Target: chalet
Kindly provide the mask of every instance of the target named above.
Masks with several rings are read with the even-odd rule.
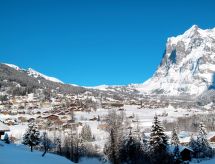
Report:
[[[71,128],[71,124],[65,123],[63,125],[64,130],[65,129]]]
[[[91,121],[96,121],[97,119],[97,117],[93,117],[93,118],[88,119]]]
[[[64,130],[65,129],[78,128],[79,124],[80,123],[73,123],[67,124],[69,123],[64,123],[63,126]]]
[[[75,120],[69,119],[71,120],[67,120],[67,123],[70,124],[75,122]]]
[[[4,120],[4,123],[9,126],[13,125],[17,125],[17,120],[16,119],[8,118]]]
[[[128,116],[129,119],[133,119],[134,117],[134,115],[130,116]]]
[[[1,136],[5,134],[5,132],[10,131],[9,127],[4,124],[4,123],[0,121],[0,138],[1,140]]]
[[[215,132],[209,132],[207,136],[207,138],[209,142],[214,144],[215,142]]]
[[[59,120],[59,116],[55,115],[51,114],[53,115],[50,115],[46,117],[45,118],[49,121],[54,121]]]
[[[179,146],[179,150],[181,157],[183,161],[190,161],[193,153],[193,150],[191,148],[184,146]],[[173,153],[175,148],[175,146],[170,146],[170,149],[169,149],[171,153]]]
[[[190,161],[191,159],[192,153],[193,155],[193,150],[187,147],[181,146],[179,148],[180,154],[182,158],[183,161]]]
[[[64,120],[68,119],[68,117],[66,116],[62,116],[61,119]]]
[[[27,118],[22,116],[21,116],[17,118],[19,119],[18,120],[20,123],[27,122]]]
[[[32,118],[28,119],[28,122],[34,122],[35,120],[35,118]]]
[[[207,140],[209,140],[209,142],[214,143],[215,143],[215,136],[213,136]]]

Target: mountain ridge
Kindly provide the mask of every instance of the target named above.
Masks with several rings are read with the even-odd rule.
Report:
[[[148,95],[160,95],[179,96],[183,96],[192,95],[197,97],[202,94],[206,91],[215,88],[215,28],[203,30],[196,25],[194,25],[182,34],[177,36],[169,37],[167,40],[165,52],[162,59],[160,64],[155,72],[152,77],[147,80],[143,83],[139,84],[119,85],[102,85],[91,87],[85,87],[83,88],[103,91],[109,91],[119,93],[128,93]],[[64,84],[58,79],[51,77],[45,75],[32,69],[27,69],[28,75],[32,76],[37,78],[39,76],[48,80]],[[16,65],[10,64],[6,64],[9,66],[17,70],[23,70]]]
[[[25,69],[21,68],[18,66],[14,64],[3,63],[1,63],[6,65],[17,70],[23,70],[29,73],[28,74],[28,75],[34,77],[38,78],[37,77],[39,76],[45,78],[47,80],[49,80],[55,82],[62,83],[62,84],[64,83],[60,80],[54,77],[51,77],[43,74],[31,68]]]

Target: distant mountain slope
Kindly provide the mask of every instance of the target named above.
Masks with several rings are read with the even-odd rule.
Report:
[[[47,80],[60,83],[64,83],[62,81],[54,77],[50,77],[39,72],[31,68],[29,68],[25,70],[26,69],[21,69],[21,68],[13,64],[11,64],[3,63],[6,65],[17,70],[22,70],[27,72],[29,76],[36,77],[37,78],[38,77],[42,77],[46,79]]]
[[[37,89],[54,90],[59,92],[60,93],[82,93],[86,91],[86,89],[82,87],[59,83],[44,77],[46,75],[43,75],[40,73],[33,72],[31,68],[31,71],[22,69],[16,66],[16,67],[9,66],[5,64],[0,64],[0,85],[3,86],[17,86],[17,84],[18,84],[23,87],[25,87],[29,89]]]

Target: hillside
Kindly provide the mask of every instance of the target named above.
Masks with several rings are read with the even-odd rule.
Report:
[[[55,81],[53,81],[53,77],[51,78],[44,75],[35,71],[32,69],[27,69],[27,70],[19,68],[18,66],[5,64],[0,64],[0,84],[1,88],[8,87],[22,87],[26,91],[24,92],[32,93],[34,89],[44,89],[48,91],[52,90],[61,93],[82,93],[86,91],[87,90],[82,87],[74,86],[60,83]]]

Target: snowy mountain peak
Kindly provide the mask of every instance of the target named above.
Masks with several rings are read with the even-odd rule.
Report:
[[[152,78],[148,80],[143,84],[137,85],[132,85],[137,89],[145,93],[152,94],[157,94],[180,95],[199,95],[205,91],[209,89],[214,88],[215,84],[215,30],[213,29],[202,30],[196,25],[194,25],[183,34],[175,37],[168,38],[166,45],[166,50],[160,65],[155,73]]]
[[[198,34],[198,30],[202,30],[196,25],[193,25],[191,28],[186,31],[183,35],[188,35],[186,36],[191,37],[197,34]]]

